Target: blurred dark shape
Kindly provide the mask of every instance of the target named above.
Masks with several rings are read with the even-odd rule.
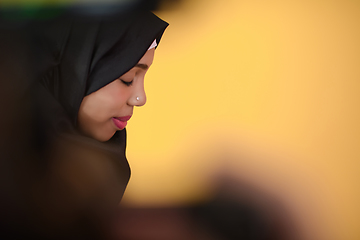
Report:
[[[189,240],[193,239],[212,240],[295,240],[300,238],[292,217],[281,202],[272,197],[268,194],[259,190],[247,183],[233,180],[229,178],[224,178],[215,188],[213,194],[206,199],[192,204],[175,207],[161,208],[134,208],[122,209],[122,214],[118,216],[118,220],[117,224],[114,228],[114,239],[135,240],[161,240],[169,239],[176,240],[185,239]]]
[[[164,207],[150,208],[152,207],[144,208],[123,208],[117,217],[117,221],[114,222],[112,234],[112,240],[163,240],[177,240],[208,239],[206,238],[196,238],[197,228],[192,225],[193,223],[188,213],[187,206],[181,206],[179,207]]]
[[[270,233],[270,228],[257,210],[247,205],[243,205],[235,200],[228,199],[218,196],[217,197],[208,202],[194,206],[191,210],[192,216],[198,221],[200,226],[208,231],[212,235],[219,239],[229,240],[242,239],[256,240],[275,239],[269,237]]]
[[[191,207],[190,211],[192,216],[200,225],[200,226],[219,239],[226,240],[244,239],[251,240],[294,240],[299,238],[293,218],[280,200],[265,192],[258,189],[249,183],[233,179],[226,175],[219,181],[211,198],[204,202]]]

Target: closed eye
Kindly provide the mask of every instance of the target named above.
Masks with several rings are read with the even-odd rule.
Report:
[[[132,79],[129,83],[129,81],[125,81],[120,79],[122,83],[123,83],[127,86],[131,86],[133,82],[133,81]]]

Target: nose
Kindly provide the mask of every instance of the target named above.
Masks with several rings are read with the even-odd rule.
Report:
[[[133,106],[137,106],[139,107],[145,105],[147,98],[146,100],[146,95],[144,87],[144,85],[143,80],[141,84],[140,82],[137,86],[134,86],[134,90],[132,95],[130,97],[128,103],[129,101],[129,105]]]

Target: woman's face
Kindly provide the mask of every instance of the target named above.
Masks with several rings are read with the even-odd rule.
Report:
[[[116,131],[124,129],[128,121],[132,115],[134,106],[143,106],[146,102],[146,96],[144,88],[144,78],[147,71],[153,62],[154,54],[154,49],[150,49],[145,54],[134,67],[117,79],[96,91],[84,97],[80,106],[78,117],[78,125],[81,132],[88,136],[100,141],[107,141],[114,135]]]

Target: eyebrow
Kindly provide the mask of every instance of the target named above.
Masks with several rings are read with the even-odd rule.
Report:
[[[138,67],[144,70],[146,70],[150,67],[146,64],[143,64],[139,63],[134,66],[137,67]]]

